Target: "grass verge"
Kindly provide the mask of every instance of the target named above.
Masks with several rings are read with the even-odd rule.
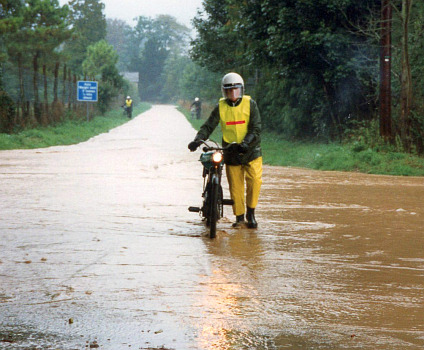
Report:
[[[59,125],[25,130],[15,134],[8,134],[0,133],[0,150],[41,148],[60,145],[69,145],[83,142],[99,134],[107,132],[112,129],[129,121],[122,113],[122,108],[116,110],[112,110],[103,115],[96,116],[88,122],[84,119],[68,119]],[[151,104],[141,103],[133,109],[133,115],[139,114],[149,109]]]
[[[383,152],[372,149],[363,147],[359,148],[352,144],[347,144],[343,145],[334,143],[330,144],[306,142],[296,142],[284,140],[280,136],[270,133],[264,132],[262,135],[262,144],[264,163],[270,165],[306,168],[320,170],[340,171],[359,172],[373,174],[408,176],[424,176],[424,158],[410,154],[397,152]],[[205,120],[192,120],[188,111],[180,109],[197,131]],[[221,132],[216,130],[210,138],[216,141],[221,141]]]

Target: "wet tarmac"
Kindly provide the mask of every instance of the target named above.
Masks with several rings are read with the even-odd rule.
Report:
[[[423,349],[424,343],[424,179],[331,172],[265,166],[263,187],[257,216],[260,227],[256,230],[231,228],[232,212],[225,207],[225,218],[218,223],[218,237],[211,241],[198,215],[187,211],[189,205],[199,205],[202,182],[199,152],[191,153],[186,148],[196,133],[174,106],[155,106],[150,110],[118,128],[78,145],[32,150],[0,151],[0,349],[177,349],[221,350],[256,349]]]

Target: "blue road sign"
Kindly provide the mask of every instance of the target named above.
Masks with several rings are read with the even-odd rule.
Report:
[[[77,100],[80,101],[93,102],[97,102],[98,100],[98,82],[94,81],[78,81],[77,84]]]

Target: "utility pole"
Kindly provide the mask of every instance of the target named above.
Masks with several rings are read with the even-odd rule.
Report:
[[[389,140],[392,138],[391,118],[391,35],[392,9],[391,0],[381,0],[381,37],[380,60],[380,134],[384,139]]]

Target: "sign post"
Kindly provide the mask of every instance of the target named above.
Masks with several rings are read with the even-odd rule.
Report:
[[[77,84],[77,101],[87,102],[87,122],[89,119],[89,113],[88,102],[97,102],[98,100],[98,82],[94,81],[78,81]]]

